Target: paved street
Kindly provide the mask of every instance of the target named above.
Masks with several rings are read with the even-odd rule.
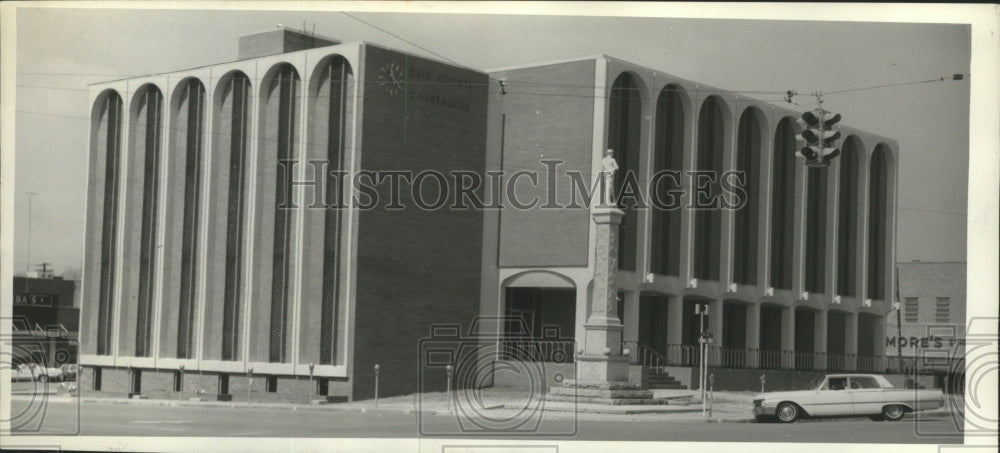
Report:
[[[80,406],[63,398],[48,402],[39,433],[44,435],[77,434],[88,436],[168,436],[289,437],[355,438],[360,437],[396,438],[420,437],[422,432],[433,437],[454,437],[446,434],[457,430],[456,418],[451,415],[425,415],[387,410],[340,410],[332,408],[292,408],[201,407],[86,401]],[[542,438],[563,440],[712,441],[774,442],[926,443],[960,443],[962,438],[955,436],[923,436],[916,433],[956,433],[952,419],[948,414],[923,415],[918,425],[911,416],[901,423],[873,422],[866,419],[843,419],[799,422],[791,425],[767,423],[707,423],[691,417],[676,419],[661,415],[621,416],[545,412],[538,431],[553,434]],[[12,400],[12,413],[19,413],[29,406],[24,398]],[[525,439],[538,438],[530,435],[517,436]]]

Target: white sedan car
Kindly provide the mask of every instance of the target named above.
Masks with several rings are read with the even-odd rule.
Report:
[[[19,365],[12,370],[11,377],[11,381],[36,381],[40,382],[57,381],[62,381],[62,372],[59,368],[47,367],[32,363],[28,363]]]
[[[753,402],[753,413],[758,420],[773,419],[787,423],[793,422],[801,417],[856,416],[868,416],[875,420],[899,421],[908,412],[937,409],[944,405],[943,392],[939,389],[918,390],[914,389],[895,389],[883,376],[867,374],[832,374],[815,379],[807,385],[806,390],[794,391],[772,392],[760,394]]]

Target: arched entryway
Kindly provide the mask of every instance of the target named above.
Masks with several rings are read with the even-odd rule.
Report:
[[[575,332],[577,309],[577,288],[572,280],[559,274],[539,271],[523,273],[509,278],[503,284],[503,320],[500,359],[552,362],[572,362],[575,351]]]

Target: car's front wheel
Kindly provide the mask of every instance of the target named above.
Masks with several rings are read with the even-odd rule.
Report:
[[[885,420],[894,421],[898,421],[902,419],[905,413],[905,408],[900,405],[891,405],[883,407],[882,416]]]
[[[797,406],[791,403],[781,403],[777,408],[776,413],[778,420],[784,423],[789,423],[793,422],[797,420],[799,416],[799,410]]]
[[[47,383],[49,379],[47,375],[40,375],[39,377],[38,375],[37,381],[43,383]]]

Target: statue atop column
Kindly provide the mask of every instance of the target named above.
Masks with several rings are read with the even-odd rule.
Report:
[[[602,169],[601,176],[604,177],[602,187],[603,205],[610,207],[615,206],[615,189],[614,182],[615,174],[619,167],[614,157],[614,150],[608,148],[602,161]]]

